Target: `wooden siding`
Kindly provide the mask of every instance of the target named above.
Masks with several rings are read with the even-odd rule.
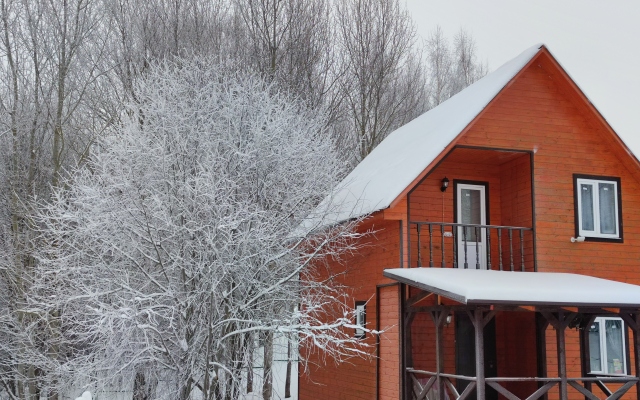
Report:
[[[445,220],[453,215],[453,184],[445,195],[443,204],[439,188],[441,178],[488,181],[490,186],[491,222],[530,227],[535,219],[537,267],[539,271],[580,273],[640,285],[640,169],[637,162],[611,133],[610,129],[577,92],[544,50],[541,55],[509,85],[498,96],[447,150],[462,146],[532,151],[535,213],[531,213],[530,161],[528,155],[495,165],[486,160],[469,160],[467,164],[444,159],[410,195],[411,219],[442,220],[442,208],[444,204]],[[572,244],[569,239],[575,235],[573,174],[615,176],[621,179],[624,243],[585,242]],[[348,275],[347,282],[356,286],[357,300],[373,296],[376,284],[388,282],[382,275],[382,269],[397,267],[403,246],[404,266],[415,266],[415,248],[411,249],[410,261],[407,228],[407,197],[394,201],[394,206],[381,213],[388,222],[383,224],[384,229],[368,242],[374,247],[348,261],[357,273]],[[375,363],[355,360],[354,365],[344,364],[310,370],[310,379],[322,385],[315,385],[302,378],[300,384],[300,399],[375,398]],[[534,313],[516,312],[511,315],[503,313],[497,317],[498,373],[504,376],[532,376],[536,374]],[[416,318],[413,328],[414,363],[416,367],[433,368],[432,320],[427,315]],[[380,384],[392,391],[397,382],[393,380],[399,366],[399,356],[385,351],[380,362]],[[567,329],[568,376],[581,376],[578,331]],[[556,375],[555,333],[550,327],[546,334],[546,367],[550,376]],[[452,326],[446,328],[446,365],[449,372],[454,368]],[[392,297],[381,297],[381,311],[398,308]],[[367,322],[375,321],[374,306],[367,306]],[[506,386],[515,393],[525,395],[530,388]],[[570,387],[570,399],[584,399]],[[400,246],[399,220],[403,223],[403,240]],[[633,387],[624,398],[633,398],[635,391]],[[558,397],[557,389],[549,394],[550,400]],[[394,320],[393,314],[384,314],[385,321]],[[530,245],[526,254],[531,258],[533,249]],[[392,350],[396,343],[390,342],[386,349]]]
[[[361,250],[348,260],[342,282],[350,285],[354,289],[350,295],[353,301],[368,301],[366,308],[366,321],[369,328],[375,329],[377,325],[376,306],[376,284],[393,284],[393,281],[382,276],[382,269],[399,267],[400,261],[399,236],[399,221],[386,221],[378,217],[368,221],[360,227],[362,232],[369,231],[376,232],[364,238]],[[337,365],[333,360],[317,355],[310,355],[311,360],[318,365],[311,365],[306,375],[302,370],[299,383],[299,400],[336,399],[374,399],[376,390],[376,338],[369,333],[365,339],[371,355],[370,359],[354,358]],[[388,397],[390,393],[398,393],[399,385],[399,330],[397,323],[399,301],[398,284],[390,287],[380,289],[381,302],[380,307],[381,315],[380,328],[387,330],[380,340],[380,352],[384,355],[380,362],[381,373],[380,378],[380,394],[387,393],[379,399],[393,400],[393,397]],[[345,270],[345,266],[336,264],[334,270]]]
[[[455,222],[454,211],[455,180],[483,182],[488,184],[489,211],[488,224],[527,227],[532,228],[532,213],[530,157],[528,153],[511,153],[511,160],[500,164],[499,152],[490,150],[455,149],[436,169],[421,182],[409,196],[409,208],[411,221],[440,222]],[[418,267],[418,237],[415,225],[411,225],[409,234],[410,252],[410,267]],[[533,271],[533,232],[524,232],[525,263],[528,271]],[[440,266],[442,259],[442,235],[438,227],[434,227],[433,239],[434,266]],[[428,226],[422,226],[420,243],[423,266],[428,266],[429,258],[429,237]],[[499,269],[497,232],[492,230],[491,257],[493,269]],[[451,267],[453,263],[453,238],[449,237],[444,240],[446,265]],[[513,256],[516,270],[520,270],[520,242],[516,232],[513,241]],[[504,267],[509,269],[509,242],[506,229],[502,241]],[[446,175],[451,181],[449,189],[444,193],[440,191],[441,181]]]

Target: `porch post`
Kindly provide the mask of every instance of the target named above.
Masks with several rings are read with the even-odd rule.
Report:
[[[590,358],[589,335],[589,328],[593,323],[597,315],[589,315],[589,319],[585,322],[583,321],[581,324],[581,328],[579,336],[580,340],[581,368],[581,376],[586,377],[590,372]],[[592,382],[583,382],[583,387],[592,393]],[[589,400],[586,396],[584,400]]]
[[[560,380],[559,390],[560,400],[568,400],[568,386],[566,366],[566,352],[565,331],[570,322],[576,317],[577,313],[570,313],[567,315],[561,308],[555,315],[549,312],[541,311],[541,314],[546,318],[556,331],[557,350],[558,368],[558,373]]]
[[[432,312],[432,318],[433,318],[436,330],[436,385],[438,392],[438,396],[439,400],[445,400],[444,385],[444,381],[441,376],[444,371],[444,346],[443,329],[448,313],[448,309],[445,308],[440,310]]]
[[[637,310],[633,310],[633,312],[623,311],[619,315],[624,321],[627,326],[633,331],[633,341],[635,372],[635,376],[640,378],[640,313],[637,312]],[[640,400],[640,381],[636,383],[637,400]]]
[[[564,400],[568,399],[568,386],[567,382],[566,359],[566,352],[565,331],[566,325],[562,322],[564,319],[563,311],[559,311],[558,318],[559,323],[554,327],[556,331],[557,345],[558,369],[559,378],[561,379],[559,388],[560,394],[560,399]]]
[[[475,329],[475,349],[476,371],[476,384],[477,400],[485,400],[485,379],[484,356],[484,337],[483,333],[484,329],[484,312],[480,309],[475,309],[474,312],[473,324]]]
[[[640,339],[639,335],[640,321],[640,314],[633,314],[632,317],[635,323],[632,327],[633,333],[634,356],[635,372],[636,377],[640,377]],[[636,383],[637,400],[640,400],[640,381]]]

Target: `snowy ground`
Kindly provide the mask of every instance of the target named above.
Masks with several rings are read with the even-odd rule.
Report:
[[[276,360],[274,363],[274,390],[272,399],[277,400],[284,399],[284,392],[286,372],[286,361],[280,361]],[[112,392],[105,392],[93,394],[92,400],[132,400],[132,393],[129,391],[114,391]],[[244,400],[262,400],[262,395],[261,391],[262,385],[262,368],[256,368],[254,371],[254,392],[246,395]],[[291,397],[288,399],[297,400],[298,396],[298,386],[297,363],[292,363]],[[73,400],[78,398],[82,393],[82,388],[73,395],[63,396],[63,400]],[[80,400],[89,400],[85,397]]]
[[[278,400],[285,399],[286,360],[287,356],[285,341],[276,339],[276,344],[274,347],[273,378],[273,393],[272,400]],[[262,381],[263,371],[261,365],[262,361],[258,358],[255,363],[253,384],[254,392],[248,394],[243,398],[246,400],[262,400]],[[93,393],[91,400],[132,400],[132,390],[125,388],[117,388],[119,389],[107,392]],[[297,400],[298,396],[298,366],[296,362],[292,362],[291,381],[291,400]],[[62,400],[88,400],[88,397],[80,397],[86,389],[84,388],[79,388],[71,393],[62,396]],[[262,347],[255,352],[257,356],[262,354]],[[159,398],[162,398],[161,394],[157,394]]]
[[[273,383],[274,387],[273,398],[275,400],[284,399],[284,392],[286,372],[286,361],[274,361],[274,376]],[[262,369],[254,369],[254,392],[247,395],[245,400],[262,400],[261,388],[262,386],[261,378],[262,374]],[[298,396],[298,379],[297,364],[292,362],[291,385],[291,395],[290,399],[297,400]]]

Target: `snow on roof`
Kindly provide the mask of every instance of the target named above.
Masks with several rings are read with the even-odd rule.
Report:
[[[523,272],[446,268],[400,268],[383,270],[384,276],[421,289],[441,295],[464,304],[502,304],[525,305],[550,305],[582,307],[631,307],[636,308],[640,307],[640,286],[583,275],[568,273]]]
[[[388,207],[472,121],[530,60],[537,54],[543,45],[539,44],[530,48],[500,67],[441,104],[394,131],[377,146],[334,190],[307,219],[303,225],[309,228],[332,224],[366,215]]]

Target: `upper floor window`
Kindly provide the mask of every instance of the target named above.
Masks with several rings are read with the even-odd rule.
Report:
[[[621,318],[602,317],[598,317],[591,326],[588,333],[589,338],[590,372],[595,374],[618,375],[627,373],[627,364],[626,337],[624,329],[625,326]]]
[[[576,205],[576,235],[584,237],[588,240],[603,240],[622,241],[621,215],[620,178],[574,175],[574,185]]]

